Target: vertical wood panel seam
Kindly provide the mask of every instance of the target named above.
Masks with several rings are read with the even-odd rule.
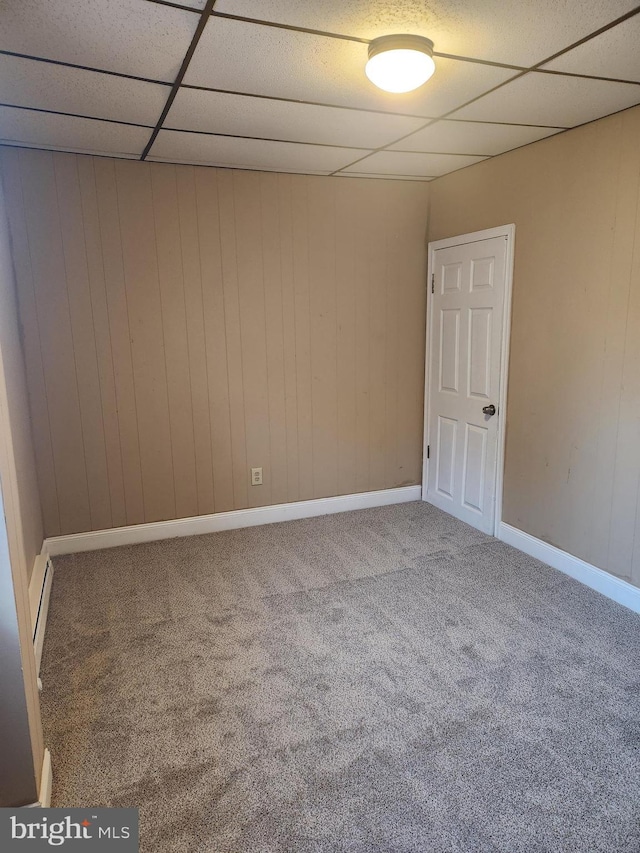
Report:
[[[300,406],[298,388],[298,333],[296,303],[296,281],[295,258],[294,221],[294,214],[295,208],[293,202],[293,181],[290,177],[288,181],[290,208],[291,212],[291,261],[292,283],[292,304],[293,326],[293,342],[295,358],[294,384],[296,391],[296,432],[298,444],[297,449],[297,470],[296,474],[297,484],[297,497],[299,498],[301,494],[300,481],[300,416],[299,412]]]
[[[222,233],[222,221],[223,213],[221,206],[220,194],[218,184],[219,170],[216,170],[216,200],[218,211],[219,224],[218,233],[218,240],[220,256],[220,268],[223,312],[225,333],[226,367],[227,383],[228,407],[229,432],[230,436],[231,470],[231,481],[233,500],[233,506],[237,507],[236,500],[235,478],[233,469],[234,455],[234,432],[232,428],[232,422],[231,411],[232,407],[231,392],[231,386],[229,368],[230,363],[228,326],[227,321],[227,302],[228,298],[227,291],[225,287],[225,275],[224,271],[225,267],[223,260]],[[233,192],[231,196],[233,201]]]
[[[203,336],[204,352],[205,356],[204,361],[207,395],[207,414],[209,425],[209,444],[211,451],[211,463],[212,495],[213,507],[215,512],[215,478],[216,480],[213,431],[210,382],[209,373],[209,363],[207,341],[207,334],[206,321],[204,315],[204,291],[205,285],[202,266],[202,256],[200,251],[199,232],[196,236],[198,243],[198,261],[200,273],[200,302],[202,307],[203,317]],[[195,182],[195,167],[192,167],[191,175],[194,188],[194,194],[196,206],[196,223],[200,222],[200,215],[198,205],[198,197],[197,188]]]
[[[371,331],[373,327],[372,318],[371,270],[370,269],[370,257],[369,255],[367,266],[366,288],[367,298],[367,416],[367,488],[371,489],[371,425],[372,403],[371,352]]]
[[[268,421],[268,431],[269,465],[268,474],[270,478],[269,491],[272,501],[273,495],[273,463],[274,453],[271,423],[272,418],[269,376],[267,315],[266,292],[264,269],[264,237],[262,224],[263,210],[263,188],[262,181],[258,180],[259,194],[260,230],[261,266],[262,297],[263,309],[264,338],[265,342],[266,389]]]
[[[229,448],[230,452],[231,472],[231,483],[233,499],[233,505],[235,508],[235,479],[233,475],[233,461],[234,457],[233,448],[234,440],[233,435],[231,411],[231,398],[229,372],[228,331],[224,279],[224,270],[222,240],[222,226],[221,224],[222,214],[220,206],[219,177],[219,170],[216,169],[215,173],[216,207],[218,211],[218,227],[217,240],[218,238],[220,286],[222,298],[222,305],[224,325],[224,341],[226,357],[227,409],[227,415],[229,430],[230,443]]]
[[[169,456],[171,460],[171,486],[173,490],[173,517],[177,517],[178,509],[178,503],[176,497],[176,475],[175,452],[173,437],[173,431],[171,427],[171,404],[169,390],[169,370],[167,366],[167,349],[164,331],[164,312],[162,308],[162,289],[160,285],[160,257],[158,253],[158,226],[156,220],[156,201],[153,191],[153,182],[151,178],[151,170],[147,169],[147,176],[151,193],[151,215],[153,219],[153,243],[155,247],[158,276],[157,282],[158,288],[158,304],[160,308],[160,333],[162,337],[162,350],[164,365],[164,378],[167,388],[167,425],[169,429]]]
[[[48,431],[47,440],[51,453],[51,459],[54,482],[54,489],[56,496],[56,505],[59,529],[62,530],[61,523],[60,506],[58,484],[58,475],[53,447],[50,412],[49,397],[44,372],[44,361],[40,328],[40,322],[38,314],[38,303],[36,295],[30,237],[24,197],[23,174],[22,153],[18,154],[20,186],[22,201],[22,207],[24,215],[24,227],[27,246],[27,252],[29,260],[30,280],[33,298],[35,318],[43,386],[47,416]]]
[[[385,428],[387,435],[387,447],[386,451],[392,459],[393,483],[387,483],[388,486],[396,485],[398,474],[398,444],[397,421],[394,417],[393,422],[395,426],[389,435],[390,424],[389,411],[389,397],[396,413],[398,409],[398,399],[397,359],[391,365],[393,371],[388,371],[389,361],[397,355],[398,340],[397,336],[399,331],[396,324],[392,329],[390,323],[394,321],[395,315],[389,318],[390,296],[393,300],[393,284],[395,277],[390,267],[389,257],[390,247],[389,237],[387,234],[385,242],[385,293],[386,323],[386,337],[387,343],[386,358],[387,376],[391,375],[393,379],[391,385],[385,378]],[[395,348],[395,352],[389,353],[389,339],[393,335],[392,343]],[[385,469],[385,478],[388,473]]]
[[[355,297],[354,316],[354,332],[355,344],[354,353],[355,363],[354,367],[355,385],[355,399],[354,432],[356,447],[356,456],[354,470],[354,490],[357,490],[358,486],[359,462],[357,450],[357,446],[359,438],[358,398],[360,393],[359,350],[358,332],[359,328],[360,310],[360,282],[358,273],[360,269],[357,244],[358,242],[359,231],[356,223],[353,239],[355,244],[353,272],[354,278],[354,293]]]
[[[340,332],[339,327],[338,278],[338,244],[337,211],[337,187],[332,184],[333,218],[332,216],[334,255],[334,292],[335,314],[335,377],[334,390],[336,410],[336,494],[340,494],[340,463],[341,437],[340,433],[341,425],[341,411],[338,374]]]
[[[236,296],[238,312],[238,325],[240,344],[239,350],[240,356],[240,375],[242,378],[242,392],[243,416],[245,443],[245,451],[246,449],[246,437],[247,433],[246,410],[245,384],[244,377],[244,357],[242,327],[242,314],[240,296],[240,278],[238,266],[238,230],[236,196],[236,172],[232,171],[231,184],[232,189],[231,196],[233,207],[234,242],[236,278]],[[247,479],[247,473],[245,469],[243,476]],[[245,457],[245,466],[247,461]]]
[[[107,324],[107,329],[111,367],[111,372],[113,380],[113,391],[116,410],[117,436],[122,477],[122,492],[124,500],[124,505],[123,509],[125,518],[127,521],[126,492],[126,482],[122,446],[120,412],[120,407],[118,401],[118,389],[116,380],[111,327],[111,313],[109,309],[108,288],[104,256],[103,231],[95,167],[95,158],[91,156],[91,161],[94,189],[96,196],[96,205],[98,222],[100,254],[105,295],[105,308]],[[115,171],[114,173],[114,185],[116,182]]]
[[[310,220],[309,197],[309,187],[310,177],[306,176],[304,184],[305,190],[306,232],[306,260],[307,284],[308,347],[309,351],[311,420],[311,483],[312,493],[316,495],[316,479],[315,475],[316,459],[315,428],[313,384],[314,380],[313,374],[312,317],[311,305],[312,301],[312,278],[310,274],[310,243],[309,224]]]
[[[127,274],[124,262],[124,256],[122,259],[123,286],[127,319],[127,327],[132,373],[132,377],[134,410],[136,422],[136,431],[138,450],[138,463],[140,467],[140,480],[143,508],[143,515],[146,522],[147,520],[147,512],[145,496],[145,489],[144,478],[142,474],[141,459],[142,460],[139,426],[137,392],[136,394],[135,372],[132,342],[131,337],[132,337],[129,308],[129,296],[127,286]],[[114,167],[113,173],[114,177],[114,185],[116,197],[116,206],[118,217],[118,231],[120,239],[121,255],[123,246],[121,217],[120,196],[118,182],[117,168]]]
[[[283,390],[284,404],[283,416],[284,420],[285,456],[285,469],[284,474],[286,487],[285,494],[288,500],[290,500],[289,488],[289,449],[287,393],[285,339],[285,317],[283,283],[283,270],[282,261],[283,251],[281,226],[282,228],[282,219],[280,207],[280,183],[279,176],[276,175],[276,205],[278,220],[278,247],[280,279],[280,306],[282,337]]]
[[[82,216],[82,228],[83,246],[86,268],[87,266],[87,278],[89,301],[90,306],[94,341],[97,341],[93,300],[93,296],[90,279],[89,262],[87,249],[86,230],[86,224],[84,212],[84,204],[77,157],[74,158],[76,175],[78,180],[79,193]],[[103,429],[105,456],[105,466],[107,479],[109,502],[109,515],[113,526],[113,508],[111,490],[111,479],[108,461],[107,446],[107,431],[104,416],[104,398],[100,373],[97,349],[97,345],[95,349],[96,359],[96,370],[100,400],[100,410]],[[93,158],[91,162],[93,172]]]
[[[90,489],[89,485],[88,464],[82,412],[82,408],[78,374],[76,348],[71,313],[68,285],[69,278],[63,233],[62,220],[60,209],[60,202],[55,162],[55,154],[52,154],[52,168],[58,224],[62,261],[64,272],[64,293],[66,297],[67,312],[69,320],[69,328],[73,353],[74,376],[78,403],[78,414],[82,446],[82,455],[87,493],[87,507],[92,528],[94,527],[94,522]]]
[[[184,248],[182,234],[182,230],[180,226],[180,204],[177,174],[177,166],[171,165],[176,195],[176,207],[178,218],[178,235],[180,247],[180,262],[182,274],[182,298],[185,315],[185,328],[189,385],[189,398],[191,402],[191,433],[193,441],[193,453],[196,493],[196,504],[200,510],[198,502],[200,493],[198,481],[198,473],[199,467],[197,463],[195,429],[193,386],[191,371],[192,357],[188,318],[184,261]],[[202,269],[199,236],[198,232],[198,257],[200,269],[200,277],[202,282]],[[199,223],[197,190],[195,194],[196,211],[196,223]]]

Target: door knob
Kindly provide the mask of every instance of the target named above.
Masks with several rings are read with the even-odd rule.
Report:
[[[485,415],[491,416],[495,415],[496,411],[496,409],[495,405],[491,404],[486,406],[482,408],[482,410]]]

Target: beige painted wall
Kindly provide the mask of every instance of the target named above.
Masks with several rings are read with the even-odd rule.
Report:
[[[46,536],[418,483],[420,478],[428,185],[416,183],[284,175],[135,162],[4,148],[0,155],[8,201]],[[264,468],[264,486],[249,486],[249,468]]]
[[[2,594],[0,635],[3,645],[2,694],[2,717],[3,761],[0,770],[3,805],[21,805],[36,800],[34,794],[39,786],[44,752],[28,596],[28,583],[35,557],[42,547],[42,522],[35,470],[35,462],[29,417],[24,363],[20,346],[18,318],[8,228],[2,190],[0,186],[0,484],[4,516],[0,523],[5,523],[10,563],[10,578],[4,564],[0,567]],[[30,744],[22,743],[26,729],[29,734]],[[6,597],[13,594],[16,609]]]
[[[40,553],[43,539],[43,528],[28,400],[24,358],[21,346],[16,296],[5,211],[0,188],[0,221],[2,229],[0,240],[0,393],[4,394],[7,413],[0,424],[7,440],[11,464],[15,469],[15,512],[13,553],[26,577],[30,578],[36,556]]]
[[[633,109],[457,172],[431,183],[430,240],[513,222],[516,226],[514,292],[507,425],[504,521],[640,586],[640,218],[640,108]]]

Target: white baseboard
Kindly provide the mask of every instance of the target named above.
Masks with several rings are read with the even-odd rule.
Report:
[[[51,804],[52,788],[53,781],[52,766],[50,751],[45,748],[39,795],[39,805],[44,808],[49,808]]]
[[[45,550],[36,558],[32,575],[29,585],[29,598],[32,632],[37,675],[39,673],[50,598],[53,574],[53,566]]]
[[[276,505],[245,509],[167,521],[150,523],[50,538],[45,540],[43,547],[52,557],[60,555],[155,541],[164,539],[204,534],[349,511],[420,500],[421,496],[421,485],[411,486]]]
[[[51,755],[49,750],[45,748],[44,753],[39,790],[38,792],[39,798],[36,802],[28,804],[23,808],[50,808],[51,805],[53,780],[52,769]]]
[[[618,603],[640,614],[640,588],[635,586],[564,551],[503,522],[499,526],[497,538],[525,553],[570,576]]]

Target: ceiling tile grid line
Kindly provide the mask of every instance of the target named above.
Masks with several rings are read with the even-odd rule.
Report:
[[[74,69],[111,76],[128,80],[151,83],[167,87],[174,85],[170,82],[101,68],[53,59],[48,57],[38,56],[2,49],[0,52],[0,56],[7,56],[55,66],[59,66]]]
[[[425,25],[424,4],[418,0],[407,0],[391,8],[386,0],[359,0],[346,4],[341,0],[326,0],[320,3],[302,4],[297,0],[262,0],[260,19],[248,14],[255,9],[255,0],[220,0],[213,15],[218,17],[313,34],[368,43],[380,35],[402,32],[412,32],[428,36],[438,45],[442,37],[446,50],[439,54],[461,56],[460,52],[446,45],[460,46],[458,31],[471,30],[476,36],[475,49],[465,53],[482,61],[478,48],[486,43],[486,19],[496,18],[495,39],[504,51],[510,49],[508,34],[513,42],[519,39],[534,49],[532,44],[536,38],[543,44],[556,44],[552,54],[546,53],[546,60],[541,56],[517,63],[522,68],[530,69],[563,53],[637,14],[640,6],[632,6],[629,0],[589,0],[571,4],[531,2],[526,4],[505,0],[468,0],[462,3],[437,2],[429,5],[430,21]],[[500,25],[505,20],[510,32],[504,33]],[[329,28],[325,25],[332,22],[337,25]]]
[[[435,121],[443,117],[412,113],[392,112],[345,105],[265,95],[253,92],[220,89],[202,86],[188,85],[183,83],[179,89],[207,92],[230,95],[240,98],[253,98],[268,101],[289,103],[297,105],[308,105],[355,112]],[[27,56],[6,51],[0,51],[0,60],[4,57],[29,61],[48,63],[65,68],[75,69],[98,75],[105,75],[170,88],[172,84],[162,81],[157,81],[110,72],[103,71],[99,69],[62,63],[37,57]],[[496,124],[502,124],[511,126],[536,127],[541,126],[524,122],[492,122]],[[56,110],[52,108],[40,107],[42,112],[56,112],[65,113],[65,110]],[[104,115],[88,116],[84,117],[100,120],[111,120]],[[20,103],[6,105],[29,108],[28,104]],[[558,125],[556,129],[565,129],[565,126]],[[466,124],[478,120],[465,120]],[[138,122],[131,122],[143,126],[148,126]],[[463,121],[460,119],[450,119],[454,121]]]
[[[624,22],[637,16],[640,11],[640,7],[637,7],[587,36],[549,57],[537,63],[531,70],[541,67],[552,60],[569,52],[577,46],[584,44]],[[470,100],[461,106],[440,117],[437,121],[447,118],[452,115],[457,114],[465,118],[464,109],[484,99],[488,96],[520,79],[527,77],[530,72],[523,72],[510,79],[498,84],[492,89]],[[433,125],[435,121],[426,122],[424,127],[410,133],[390,145],[384,146],[376,150],[374,154],[389,149]],[[366,161],[368,156],[357,160],[345,168],[349,169],[358,164]],[[482,115],[476,114],[477,120],[482,120]],[[640,99],[640,90],[639,92],[637,104]],[[343,170],[338,170],[335,174]],[[578,121],[576,124],[582,123]]]
[[[441,52],[434,49],[433,54],[434,58],[445,58],[463,62],[482,64],[522,71],[535,69],[578,47],[623,22],[637,15],[640,11],[640,7],[633,9],[550,56],[535,63],[526,65],[499,62],[470,56]],[[226,13],[214,10],[212,16],[222,19],[233,20],[255,25],[269,27],[320,36],[325,38],[351,41],[366,44],[370,44],[373,39],[367,39],[339,33],[304,27],[295,26],[281,22],[274,22],[262,19]],[[636,82],[632,80],[604,77],[601,79],[612,79],[619,82]],[[587,74],[578,76],[593,76]]]
[[[394,142],[376,149],[376,152],[389,149],[434,125],[455,116],[462,121],[469,119],[478,122],[486,121],[491,124],[505,117],[500,111],[499,95],[494,101],[494,112],[485,112],[487,103],[491,104],[491,96],[507,88],[511,97],[508,109],[521,109],[520,116],[525,116],[530,108],[530,100],[535,94],[531,86],[526,84],[524,89],[513,88],[513,84],[517,84],[521,81],[532,80],[531,74],[540,74],[536,71],[519,74],[488,91],[471,99],[466,103],[442,115],[438,118],[427,122],[420,128],[407,134]],[[624,87],[632,87],[632,91],[625,93],[622,102],[615,101],[613,109],[595,114],[585,114],[584,109],[589,109],[593,103],[591,97],[586,105],[580,104],[577,92],[572,93],[567,89],[567,101],[572,101],[570,109],[576,119],[563,129],[567,130],[606,116],[640,103],[640,84],[624,83]],[[546,127],[555,126],[553,112],[548,112],[540,117],[537,127]],[[552,109],[548,103],[553,97],[553,92],[548,90],[548,97],[545,101],[547,110]],[[564,80],[571,79],[564,75],[558,75]],[[359,158],[353,165],[365,158]],[[558,93],[557,83],[554,92]],[[625,98],[627,94],[631,95],[630,99]]]
[[[62,0],[56,2],[37,0],[2,0],[2,26],[0,30],[0,49],[31,56],[166,82],[173,83],[195,32],[199,17],[185,8],[158,4],[140,0]]]
[[[147,0],[147,2],[151,2],[160,5],[188,11],[200,14],[204,6],[205,0],[194,0],[201,3],[198,7],[194,6],[191,2],[173,2],[173,0]]]
[[[186,55],[175,83],[166,105],[156,127],[153,132],[151,138],[142,155],[141,159],[144,160],[151,150],[160,130],[163,126],[182,81],[185,77],[189,65],[205,27],[205,17],[213,13],[213,7],[215,4],[216,0],[211,0],[207,4],[203,13],[189,50]],[[412,135],[411,130],[393,141],[397,143]],[[366,153],[364,157],[356,159],[355,163],[368,158]],[[387,146],[383,145],[378,148],[384,150]],[[343,170],[341,169],[336,169],[334,174]]]
[[[80,113],[34,107],[8,103],[0,102],[0,108],[5,108],[52,115],[67,116],[73,118],[80,118],[103,123],[142,128],[152,130],[156,125],[135,122],[123,121],[125,120],[93,116]]]
[[[316,147],[324,147],[331,148],[340,147],[347,150],[371,152],[371,147],[342,144],[338,146],[335,144],[329,143],[287,139],[275,137],[251,135],[194,130],[190,128],[172,127],[166,127],[162,126],[162,131],[168,133],[185,133],[202,136],[213,137],[217,137],[225,139],[245,139],[249,140],[269,142],[292,143],[298,145],[308,145]]]
[[[414,131],[403,136],[396,140],[388,146],[382,146],[372,153],[378,153],[398,144],[405,141],[415,134],[426,129],[441,119],[445,119],[450,115],[456,112],[459,108],[455,108],[437,119],[426,122],[422,127]],[[485,93],[469,100],[463,107],[473,103],[480,98],[484,97],[484,94],[488,94],[501,88],[513,80],[528,72],[524,72],[504,82],[497,85]],[[346,168],[350,168],[367,159],[366,157],[357,159]],[[337,174],[337,172],[332,174]]]
[[[70,109],[59,108],[54,103],[47,107],[43,107],[33,103],[26,103],[23,97],[10,103],[2,98],[4,93],[3,86],[7,80],[6,70],[2,66],[3,57],[0,57],[0,102],[10,107],[30,109],[57,114],[64,114],[102,121],[107,121],[153,128],[154,124],[149,121],[134,121],[121,117],[116,117],[100,112],[93,115],[83,112],[77,112]],[[368,120],[377,116],[383,116],[389,121],[401,121],[405,118],[401,114],[378,113],[371,111],[360,111],[364,115],[360,117]],[[208,131],[199,129],[193,126],[179,124],[167,129],[175,129],[196,132],[204,132],[219,133],[214,130]],[[320,113],[328,114],[343,109],[339,107],[326,107],[322,105],[316,105]],[[255,132],[248,133],[225,132],[221,135],[259,137]],[[294,101],[288,101],[284,103],[292,104],[296,110],[303,110],[307,106]],[[346,143],[341,143],[347,147],[362,148],[372,148],[370,144],[350,145]],[[253,97],[243,93],[238,96],[246,101],[251,101]],[[317,140],[288,139],[283,141],[317,142]],[[272,110],[274,105],[272,99],[260,98],[260,102],[269,102]],[[426,117],[416,117],[411,118],[420,125]],[[28,62],[28,60],[16,60],[14,56],[6,58],[20,62]],[[21,79],[28,79],[29,75],[21,75]],[[267,138],[280,139],[276,136],[271,137],[261,136]],[[51,75],[47,75],[45,79],[50,80]],[[148,105],[148,98],[145,98],[145,105]],[[223,93],[230,95],[236,95],[236,93]],[[100,74],[96,72],[95,76],[99,78]],[[413,130],[419,125],[414,124]],[[68,85],[68,79],[63,82]],[[70,87],[66,85],[65,92]],[[141,84],[151,86],[155,84]],[[144,90],[146,96],[148,91]],[[91,72],[86,73],[92,76]],[[107,77],[107,82],[111,79]],[[121,94],[118,90],[117,95]]]
[[[434,51],[432,56],[463,62],[481,64],[520,71],[537,69],[544,70],[548,73],[557,73],[611,80],[615,82],[639,82],[625,77],[616,77],[572,71],[568,69],[541,69],[540,67],[571,51],[621,23],[638,15],[639,7],[549,57],[533,65],[522,65],[498,62],[470,56]],[[223,19],[240,21],[259,26],[264,26],[321,36],[325,38],[346,40],[366,44],[370,43],[372,39],[361,39],[340,34],[277,24],[259,19],[219,13],[214,10],[211,16]],[[6,53],[38,61],[56,63],[130,78],[172,85],[168,81],[119,72],[108,69],[68,62],[45,57],[4,50],[0,50],[0,54]],[[201,14],[201,10],[189,6],[158,0],[144,0],[144,1],[171,8]]]
[[[467,106],[476,100],[489,93],[503,87],[519,76],[523,76],[525,72],[521,72],[520,74],[511,77],[505,81],[501,81],[496,85],[479,93],[474,97],[467,100],[462,104],[458,103],[455,107],[440,114],[439,118],[445,118],[454,113],[462,107]],[[386,145],[379,146],[376,150],[384,150],[387,146],[393,145],[397,146],[399,142],[409,137],[412,133],[408,133]],[[604,27],[598,28],[595,32],[599,32],[603,30],[608,26],[613,26],[615,22],[610,22]],[[357,162],[362,162],[365,158],[362,157],[348,165],[353,166]],[[429,126],[434,120],[427,121],[423,127]],[[542,63],[546,61],[546,56],[539,61]],[[625,17],[629,17],[631,13],[627,12]],[[614,20],[619,22],[620,18]],[[415,133],[422,129],[420,127]],[[184,82],[189,83],[190,79]],[[571,43],[575,45],[575,41]],[[482,116],[477,117],[482,119]]]
[[[217,0],[207,0],[188,48],[186,52],[162,112],[146,146],[141,155],[140,159],[144,161],[149,153],[161,129],[179,89],[187,70],[192,57],[197,47],[198,43],[207,23],[207,20]]]
[[[97,0],[88,6],[83,0],[68,0],[55,8],[38,0],[7,0],[0,37],[0,139],[5,143],[74,150],[73,130],[79,152],[117,155],[164,160],[168,150],[180,163],[189,149],[201,164],[288,171],[323,174],[426,180],[631,107],[640,102],[640,68],[635,47],[640,36],[640,7],[625,0],[581,0],[571,10],[553,0],[537,0],[525,5],[508,0],[435,0],[429,20],[455,35],[436,40],[439,73],[415,95],[388,98],[364,79],[365,45],[388,29],[421,32],[426,19],[423,0],[409,0],[391,8],[385,0],[327,0],[310,6],[294,0],[263,0],[257,19],[253,0]],[[452,29],[453,11],[462,11],[462,37]],[[146,144],[135,152],[141,134],[152,130]],[[471,26],[478,10],[482,11],[482,28]],[[513,21],[523,21],[532,29],[513,30]],[[540,19],[546,19],[545,38],[541,38]],[[393,23],[402,14],[407,26]],[[499,29],[507,18],[512,30]],[[233,162],[208,162],[218,156]],[[465,51],[471,37],[476,48]],[[40,63],[50,71],[34,69]]]

